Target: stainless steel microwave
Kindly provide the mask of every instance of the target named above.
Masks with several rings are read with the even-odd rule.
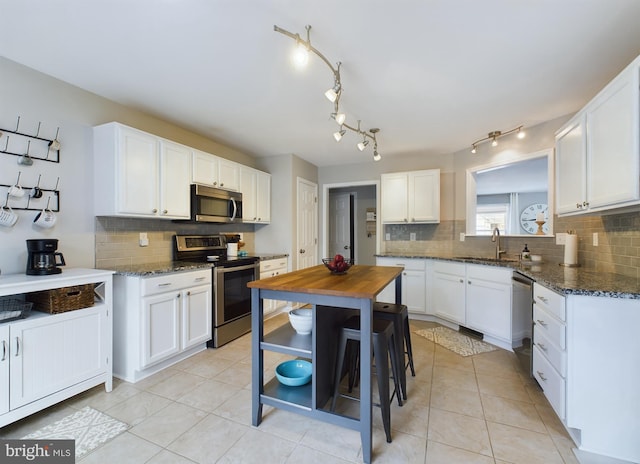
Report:
[[[242,222],[242,193],[229,191],[198,184],[191,184],[191,220],[198,222],[223,223],[237,223]]]

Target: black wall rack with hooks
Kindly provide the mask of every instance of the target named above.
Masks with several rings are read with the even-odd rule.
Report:
[[[55,138],[51,139],[40,137],[41,122],[38,123],[36,134],[34,135],[19,131],[20,117],[18,117],[15,130],[0,128],[0,137],[4,136],[4,133],[17,135],[22,137],[47,143],[46,146],[46,155],[30,154],[30,142],[28,146],[27,153],[16,153],[9,150],[9,137],[7,134],[5,144],[3,149],[0,149],[0,153],[7,154],[13,156],[17,156],[23,159],[34,160],[38,160],[56,163],[60,163],[60,143],[58,140],[59,128],[57,129]],[[19,163],[25,165],[30,165],[31,163]],[[51,153],[55,153],[54,157],[49,156]]]

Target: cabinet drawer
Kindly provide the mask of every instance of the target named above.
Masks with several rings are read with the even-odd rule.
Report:
[[[279,273],[283,273],[283,268],[286,273],[287,265],[287,258],[280,259],[276,259],[263,261],[260,262],[260,273],[267,272],[271,272],[275,270],[279,270]]]
[[[542,354],[538,347],[533,346],[533,374],[536,379],[542,388],[547,399],[561,420],[565,420],[565,381]]]
[[[566,378],[566,352],[560,348],[546,337],[544,331],[540,330],[534,330],[534,344],[560,374],[564,378]]]
[[[382,258],[378,257],[376,263],[377,265],[384,266],[399,267],[403,267],[407,270],[416,270],[418,271],[426,269],[426,260],[421,258],[413,259],[402,258],[384,257]]]
[[[542,334],[551,342],[562,350],[566,350],[566,334],[565,325],[552,316],[543,309],[542,309],[538,303],[534,307],[534,333],[538,333]]]
[[[549,289],[538,284],[534,284],[534,300],[537,305],[539,304],[543,306],[543,308],[549,311],[562,321],[566,321],[565,297]]]
[[[206,269],[201,271],[187,272],[168,273],[162,276],[146,278],[142,279],[141,290],[141,296],[147,296],[162,293],[168,291],[181,289],[197,285],[210,284],[212,279],[212,273],[211,269]]]
[[[494,266],[467,264],[466,267],[467,278],[472,279],[478,279],[511,285],[513,272],[511,269],[507,269]]]
[[[433,266],[433,271],[438,272],[443,274],[447,274],[464,277],[466,273],[466,264],[462,263],[456,263],[441,261],[434,261]]]

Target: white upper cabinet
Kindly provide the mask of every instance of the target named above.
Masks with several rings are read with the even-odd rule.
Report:
[[[191,152],[189,148],[117,123],[108,123],[94,128],[94,173],[95,215],[139,217],[152,217],[168,219],[188,219],[190,214],[189,201],[189,190],[191,166]]]
[[[438,223],[440,219],[440,169],[381,174],[381,219],[383,223]]]
[[[211,154],[196,150],[193,150],[193,160],[192,181],[195,183],[236,191],[240,191],[240,165],[232,161],[221,158]]]
[[[557,192],[558,214],[563,215],[600,211],[640,204],[640,87],[639,80],[640,58],[639,56],[556,134]]]
[[[271,181],[271,175],[243,165],[240,169],[240,190],[243,196],[243,222],[248,223],[270,223],[270,214],[271,210],[270,203]]]

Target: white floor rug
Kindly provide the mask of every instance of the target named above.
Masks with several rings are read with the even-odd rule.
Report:
[[[436,327],[434,328],[417,330],[413,332],[434,342],[462,356],[467,356],[496,350],[497,348],[483,341],[477,340],[445,327]]]
[[[117,420],[101,412],[87,406],[77,412],[65,417],[26,436],[22,437],[24,439],[71,439],[75,440],[75,447],[76,459],[80,458],[101,445],[114,438],[129,428],[127,424]]]

